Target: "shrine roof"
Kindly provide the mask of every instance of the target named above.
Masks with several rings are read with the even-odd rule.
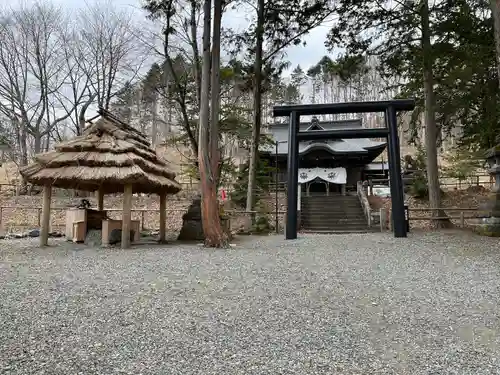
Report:
[[[25,180],[36,185],[50,185],[61,188],[94,191],[100,189],[106,194],[123,192],[125,185],[132,185],[133,192],[148,193],[162,193],[175,194],[181,190],[181,186],[175,179],[176,175],[172,170],[168,162],[157,155],[144,135],[106,111],[100,110],[101,118],[85,129],[83,134],[72,139],[55,145],[55,150],[36,155],[33,163],[21,169],[21,173]]]
[[[382,152],[386,146],[386,142],[373,141],[367,138],[361,138],[359,139],[340,139],[320,141],[303,141],[299,143],[299,154],[306,154],[311,151],[321,149],[325,150],[334,154],[342,153],[365,154],[371,151]],[[334,130],[355,129],[363,129],[362,122],[360,119],[350,120],[328,121],[319,121],[313,118],[312,122],[300,123],[300,131]],[[274,142],[278,141],[278,155],[284,155],[288,154],[288,123],[276,123],[269,126],[269,130],[268,134]],[[268,144],[260,147],[261,152],[275,153],[276,148],[274,144]]]

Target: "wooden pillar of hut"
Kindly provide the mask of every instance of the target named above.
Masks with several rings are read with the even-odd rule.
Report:
[[[123,203],[122,226],[122,230],[121,245],[123,249],[129,248],[131,242],[130,237],[131,223],[132,189],[132,185],[125,185],[124,192]]]
[[[159,242],[161,243],[165,242],[166,238],[166,194],[167,193],[163,192],[159,194],[160,202],[160,216],[159,235]]]
[[[45,184],[43,191],[43,198],[42,217],[40,237],[40,246],[48,246],[48,240],[50,228],[50,220],[51,202],[52,186],[49,184]]]
[[[103,211],[103,205],[104,195],[102,187],[101,186],[98,190],[97,195],[98,205],[98,209],[99,211]]]

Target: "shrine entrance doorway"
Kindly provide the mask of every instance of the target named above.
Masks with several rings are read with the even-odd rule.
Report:
[[[316,179],[308,183],[307,184],[306,191],[307,195],[326,195],[329,190],[329,183],[322,180],[318,178],[316,178]]]

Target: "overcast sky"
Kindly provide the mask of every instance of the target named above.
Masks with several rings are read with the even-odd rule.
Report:
[[[312,65],[316,63],[325,55],[330,55],[324,45],[324,42],[329,29],[328,23],[313,30],[305,39],[306,45],[295,46],[287,49],[287,60],[291,62],[292,68],[299,64],[305,70]],[[224,15],[224,26],[237,29],[244,27],[248,24],[248,17],[241,8],[236,11],[231,10]],[[137,12],[137,20],[140,21],[144,14],[141,10],[141,6],[142,0],[103,0],[112,3],[115,7]],[[64,7],[75,10],[97,0],[51,0]],[[29,4],[37,0],[0,0],[3,5],[14,7],[20,3]]]

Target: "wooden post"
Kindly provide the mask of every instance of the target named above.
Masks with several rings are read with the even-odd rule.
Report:
[[[462,228],[466,227],[465,226],[465,222],[464,211],[461,211],[460,214],[460,223]]]
[[[51,185],[48,184],[44,186],[43,193],[43,205],[42,218],[40,238],[40,246],[42,247],[48,245],[48,240],[50,223],[51,197],[52,189]]]
[[[100,187],[97,193],[98,205],[98,209],[99,211],[103,211],[103,203],[104,195],[102,187]]]
[[[159,236],[159,242],[161,243],[165,242],[166,238],[166,194],[167,193],[163,192],[159,194],[160,202],[160,215]]]
[[[380,208],[380,226],[381,232],[384,232],[386,228],[386,222],[387,218],[386,216],[386,212],[385,208]]]
[[[122,232],[121,245],[122,249],[126,249],[130,247],[130,242],[131,244],[130,237],[131,222],[132,190],[132,185],[126,185],[124,189],[123,203],[122,224]]]

